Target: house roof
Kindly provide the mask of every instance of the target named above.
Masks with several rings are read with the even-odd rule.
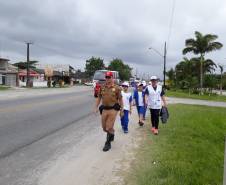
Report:
[[[40,74],[45,74],[45,73],[44,69],[43,69],[33,68],[35,69],[31,69],[33,70]]]
[[[0,61],[6,61],[6,62],[11,60],[5,58],[1,58],[0,56]]]

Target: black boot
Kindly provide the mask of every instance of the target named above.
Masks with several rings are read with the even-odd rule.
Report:
[[[110,133],[107,133],[107,141],[105,142],[105,146],[103,148],[104,153],[105,152],[111,149],[111,137],[112,137]]]
[[[111,142],[114,141],[114,137],[115,135],[111,133],[109,133],[110,135],[110,140]]]
[[[107,141],[106,140],[105,145],[103,148],[104,153],[105,152],[111,149],[111,144],[109,140],[109,142]]]

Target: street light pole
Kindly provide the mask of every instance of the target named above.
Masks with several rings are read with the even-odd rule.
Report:
[[[165,88],[166,84],[165,83],[166,69],[166,57],[167,51],[166,47],[166,43],[165,41],[164,48],[164,54],[162,55],[159,51],[154,48],[150,47],[151,48],[148,48],[153,50],[160,56],[164,59],[163,75],[163,88]]]

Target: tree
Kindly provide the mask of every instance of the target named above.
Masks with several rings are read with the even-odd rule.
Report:
[[[176,86],[176,78],[175,71],[172,67],[170,70],[166,72],[166,76],[168,77],[169,85],[174,86]]]
[[[223,70],[223,65],[218,65],[220,69],[221,74],[220,87],[220,93],[222,96],[222,91],[223,81],[222,83],[223,77],[223,72],[224,68]]]
[[[207,85],[209,85],[213,86],[211,85],[213,84],[209,83],[210,82],[210,78],[208,76],[206,79],[205,75],[208,74],[212,74],[209,76],[213,75],[212,73],[214,72],[217,67],[217,65],[210,59],[204,59],[203,62],[203,78],[207,80],[208,80],[208,84],[207,82],[206,84],[204,79],[203,86],[207,87],[211,87]],[[200,80],[200,58],[194,58],[190,59],[193,61],[193,75],[198,77]]]
[[[200,55],[200,85],[201,93],[202,95],[203,81],[203,63],[205,54],[213,51],[221,49],[224,46],[219,42],[215,42],[215,40],[219,37],[216,35],[208,34],[204,35],[197,31],[195,33],[195,39],[191,38],[186,40],[185,43],[186,47],[183,49],[183,53],[184,55],[190,52],[194,53],[196,55]]]
[[[166,75],[170,81],[174,81],[175,77],[175,72],[173,68],[170,69],[170,70],[166,72]]]
[[[88,60],[86,60],[86,64],[85,71],[88,77],[92,77],[94,74],[96,70],[100,70],[105,69],[105,66],[103,61],[104,61],[103,59],[99,58],[91,57],[93,58],[91,58]]]
[[[185,89],[189,89],[189,95],[190,93],[192,88],[194,89],[196,86],[196,81],[197,83],[194,67],[195,62],[191,59],[190,61],[189,59],[185,57],[180,63],[176,65],[175,71],[176,75],[176,79],[179,83],[180,87]]]
[[[128,79],[132,76],[131,71],[132,73],[132,69],[129,65],[122,63],[124,62],[120,59],[116,58],[117,59],[112,59],[114,60],[110,61],[109,67],[108,65],[108,69],[114,71],[118,71],[119,73],[120,79],[124,81],[126,80],[130,80]]]
[[[222,79],[222,89],[226,89],[226,73],[224,73]]]
[[[212,90],[217,87],[217,81],[218,83],[217,76],[214,74],[208,74],[206,75],[205,76],[204,87],[208,87],[209,88],[205,89],[209,91],[209,93],[212,93]],[[206,90],[205,92],[207,92]]]
[[[20,69],[27,69],[27,62],[21,62],[23,61],[12,64]],[[36,69],[36,64],[40,61],[29,61],[29,67],[28,65],[29,69]]]
[[[179,82],[180,86],[180,88],[189,88],[189,90],[198,88],[198,79],[200,79],[200,70],[199,72],[200,66],[200,58],[195,58],[189,59],[185,57],[184,57],[182,61],[178,64],[176,66],[175,70],[176,82]],[[211,59],[207,59],[203,61],[203,70],[204,74],[208,73],[208,74],[212,75],[213,71],[215,71],[216,65]],[[205,84],[206,87],[212,87],[213,85],[214,84],[210,83],[211,78],[208,77],[204,79],[206,79],[209,81],[206,83]]]

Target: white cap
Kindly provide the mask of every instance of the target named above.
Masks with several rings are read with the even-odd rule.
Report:
[[[157,80],[158,79],[157,76],[151,76],[150,80]]]
[[[129,87],[129,83],[128,82],[124,82],[123,81],[122,86],[125,86]]]
[[[143,86],[143,83],[139,82],[141,83],[138,83],[138,86]]]
[[[143,86],[146,86],[146,81],[142,81]]]

